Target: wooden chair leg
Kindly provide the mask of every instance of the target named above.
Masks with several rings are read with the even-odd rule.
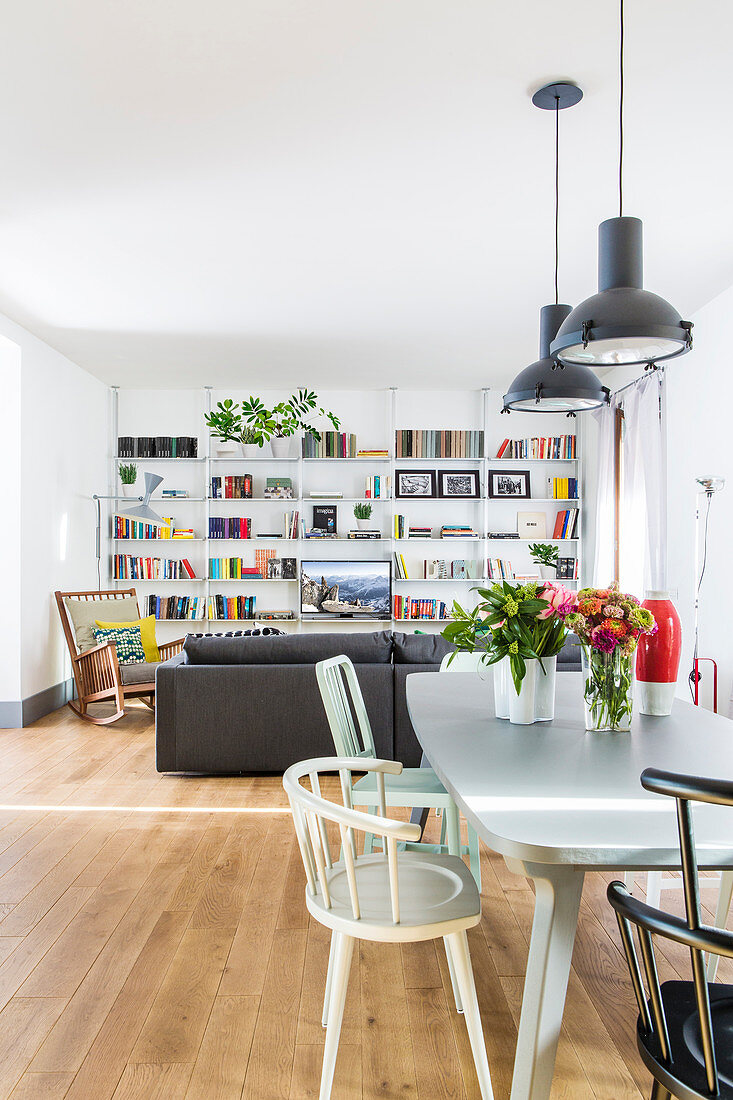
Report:
[[[450,949],[454,962],[458,984],[464,1009],[464,1015],[471,1045],[482,1100],[494,1100],[485,1045],[466,932],[462,931],[446,937],[450,944]]]
[[[149,696],[141,696],[143,703],[150,709],[154,711],[155,709],[155,698],[154,694]]]
[[[456,976],[454,962],[452,956],[451,949],[448,937],[444,937],[443,940],[445,948],[447,961],[456,1009],[458,1013],[463,1013],[463,1007]]]
[[[354,939],[341,933],[333,932],[334,951],[333,968],[323,1062],[319,1100],[331,1100],[331,1095],[346,994],[354,944]]]

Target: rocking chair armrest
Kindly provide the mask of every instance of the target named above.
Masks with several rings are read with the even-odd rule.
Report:
[[[119,685],[120,677],[116,646],[115,642],[105,642],[82,652],[73,658],[84,687],[84,694],[90,694],[114,687]]]
[[[107,641],[85,650],[76,655],[72,658],[75,663],[81,663],[91,658],[95,654],[100,653],[105,650],[113,650],[116,658],[116,643],[111,641]]]
[[[169,659],[182,651],[185,640],[185,637],[166,643],[158,645],[161,662]]]

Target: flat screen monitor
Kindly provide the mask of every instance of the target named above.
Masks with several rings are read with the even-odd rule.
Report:
[[[305,560],[301,563],[301,615],[303,619],[368,618],[391,620],[392,612],[392,569],[390,561],[378,560],[359,561]]]

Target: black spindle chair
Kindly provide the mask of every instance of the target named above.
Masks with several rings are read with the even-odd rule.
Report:
[[[639,1009],[637,1024],[637,1045],[642,1058],[654,1079],[651,1100],[712,1100],[733,1100],[733,985],[707,984],[704,953],[733,958],[733,933],[702,924],[691,805],[692,801],[733,807],[733,782],[689,776],[648,769],[640,775],[644,789],[676,798],[686,916],[686,920],[649,906],[630,895],[624,883],[616,881],[608,886],[607,896],[615,911]],[[689,947],[693,981],[669,981],[660,985],[652,935]],[[636,925],[644,972],[643,978],[632,935],[631,925]]]

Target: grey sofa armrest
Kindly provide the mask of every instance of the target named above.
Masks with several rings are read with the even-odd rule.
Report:
[[[157,666],[155,675],[156,693],[155,723],[156,729],[156,767],[158,771],[172,771],[175,767],[176,730],[175,721],[175,674],[176,668],[186,663],[185,653],[181,652]]]

